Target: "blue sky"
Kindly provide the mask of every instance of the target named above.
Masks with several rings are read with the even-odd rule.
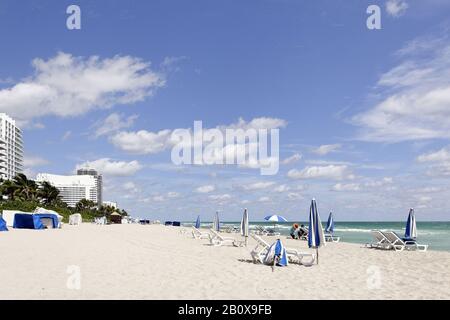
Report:
[[[0,55],[0,110],[18,119],[24,131],[27,174],[32,177],[39,172],[68,174],[87,163],[105,175],[105,199],[115,201],[136,216],[164,219],[190,220],[200,214],[208,221],[217,209],[225,220],[238,220],[245,206],[256,220],[272,213],[282,214],[290,220],[306,220],[311,198],[317,198],[319,211],[325,216],[332,209],[337,220],[404,220],[410,206],[414,206],[419,220],[449,220],[450,134],[450,44],[448,39],[450,4],[444,0],[327,1],[261,0],[257,1],[39,1],[1,1],[0,6],[0,37],[2,44]],[[229,166],[173,166],[166,135],[177,128],[192,128],[194,120],[202,120],[205,128],[235,125],[239,120],[250,127],[255,119],[280,123],[280,170],[276,176],[261,176],[259,170]],[[67,30],[65,9],[72,3],[81,6],[82,30]],[[380,5],[382,30],[369,30],[366,26],[368,4]]]

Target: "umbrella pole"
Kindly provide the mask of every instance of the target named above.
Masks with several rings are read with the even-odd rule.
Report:
[[[249,237],[245,236],[245,245],[247,248],[247,242],[248,238]]]
[[[317,264],[319,264],[319,251],[317,247],[316,248],[316,254],[317,260]]]

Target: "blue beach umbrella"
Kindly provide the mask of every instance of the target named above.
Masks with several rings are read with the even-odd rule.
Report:
[[[198,216],[195,223],[195,228],[199,229],[200,227],[200,215],[198,215]]]
[[[408,218],[407,220],[405,234],[405,238],[408,239],[413,240],[417,238],[417,234],[416,221],[415,217],[414,210],[412,207],[409,212]]]
[[[245,237],[245,244],[247,247],[247,241],[249,233],[249,226],[248,211],[245,207],[241,222],[240,229],[241,235]]]
[[[333,214],[331,211],[328,218],[326,229],[325,227],[325,232],[328,233],[332,234],[334,231],[334,221]]]
[[[216,213],[214,217],[213,224],[213,230],[214,230],[218,232],[220,231],[220,229],[219,214],[217,210]]]
[[[274,230],[275,228],[275,224],[276,226],[275,222],[288,222],[286,221],[288,220],[283,217],[279,215],[269,215],[271,216],[267,216],[264,218],[266,221],[270,221],[274,222]]]
[[[319,255],[318,248],[325,245],[325,239],[323,230],[315,199],[312,199],[310,210],[309,221],[308,244],[309,248],[316,248],[317,259],[317,263],[319,263]]]
[[[7,224],[5,220],[0,216],[0,231],[8,231]]]
[[[278,266],[287,266],[288,262],[286,250],[283,245],[280,239],[277,240],[277,241],[270,246],[266,255],[264,259],[264,263],[267,264],[272,264],[274,267],[277,263]]]

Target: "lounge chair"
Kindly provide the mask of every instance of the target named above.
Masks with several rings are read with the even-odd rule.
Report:
[[[265,257],[268,251],[270,246],[267,242],[257,235],[252,233],[251,236],[257,243],[256,247],[250,253],[252,257],[254,263],[258,262],[263,263]],[[315,261],[315,254],[311,253],[302,253],[295,249],[289,248],[285,248],[288,258],[292,262],[296,261],[300,264],[308,266],[313,265]],[[303,262],[303,258],[307,257],[310,258],[310,261]]]
[[[375,241],[375,242],[370,243],[366,243],[365,246],[367,248],[386,249],[386,250],[391,249],[391,244],[390,242],[382,232],[378,230],[371,230],[371,233]]]
[[[337,237],[330,233],[327,233],[323,236],[325,236],[325,241],[330,242],[338,242],[340,241],[340,237]]]
[[[396,233],[391,231],[386,231],[388,232],[382,232],[382,233],[390,243],[391,248],[395,250],[396,251],[410,250],[427,251],[428,247],[428,245],[422,245],[413,240],[405,240],[399,237]]]
[[[211,234],[207,232],[203,232],[193,226],[192,227],[192,234],[193,238],[198,239],[206,239],[210,240],[211,238]]]
[[[220,246],[228,244],[238,247],[244,246],[245,242],[244,241],[240,241],[230,237],[225,237],[221,236],[218,232],[212,229],[210,229],[211,234],[210,241],[211,245],[216,246]]]

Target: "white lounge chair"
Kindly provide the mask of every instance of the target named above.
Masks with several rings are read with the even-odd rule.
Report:
[[[211,245],[216,246],[220,246],[228,244],[236,247],[240,247],[244,245],[245,243],[244,241],[240,241],[235,239],[231,237],[225,237],[221,236],[218,232],[212,229],[210,229],[211,235],[210,241]]]
[[[268,251],[270,246],[267,242],[257,235],[252,233],[251,236],[257,243],[256,247],[250,253],[252,257],[254,263],[258,262],[263,263],[265,257]],[[299,252],[298,250],[290,248],[285,248],[288,258],[292,262],[296,261],[300,264],[308,266],[313,265],[315,261],[315,254],[311,253],[307,253]],[[303,258],[307,257],[311,259],[309,261],[303,262]]]
[[[334,236],[333,234],[327,233],[323,236],[325,236],[325,240],[328,242],[338,242],[340,241],[340,237]]]
[[[391,248],[395,250],[396,251],[410,250],[427,251],[428,247],[428,245],[423,245],[419,244],[415,241],[409,240],[404,240],[398,236],[395,232],[389,231],[385,232],[382,232],[382,233],[390,243]]]
[[[206,239],[211,240],[211,234],[207,232],[203,232],[193,226],[192,227],[192,234],[193,238],[198,239]]]
[[[391,244],[390,242],[382,232],[378,230],[371,230],[372,235],[375,240],[375,242],[371,243],[367,243],[366,242],[365,247],[369,248],[384,249],[388,250],[391,249]]]

